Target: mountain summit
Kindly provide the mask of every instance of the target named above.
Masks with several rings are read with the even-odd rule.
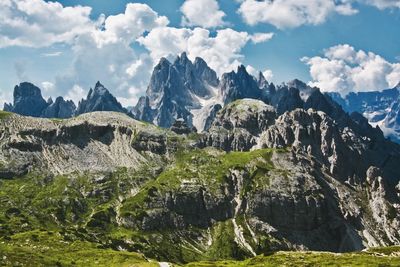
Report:
[[[127,112],[113,95],[98,81],[95,85],[94,89],[90,88],[89,92],[86,99],[82,99],[79,103],[76,111],[76,115],[97,111],[113,111],[117,112],[128,113]]]
[[[194,112],[207,108],[217,102],[215,98],[217,95],[217,88],[219,81],[215,72],[200,58],[196,58],[193,62],[188,59],[186,53],[183,53],[172,63],[163,57],[155,67],[146,92],[146,96],[140,98],[134,110],[134,114],[137,119],[151,122],[159,126],[166,127],[172,126],[176,119],[181,118],[190,126],[194,126],[198,127],[203,120],[197,122],[194,114],[200,116],[202,115]]]
[[[24,82],[19,85],[15,86],[14,91],[14,104],[4,104],[4,110],[27,116],[37,117],[60,118],[67,118],[72,117],[75,111],[75,104],[71,101],[65,101],[62,97],[58,97],[55,102],[51,101],[46,102],[42,96],[40,88],[28,82]]]

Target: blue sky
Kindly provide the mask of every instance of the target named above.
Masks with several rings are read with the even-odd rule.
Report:
[[[277,0],[273,3],[269,1],[239,0],[179,0],[120,1],[98,0],[59,0],[56,6],[42,0],[5,0],[0,10],[1,17],[9,16],[13,21],[24,20],[29,23],[25,26],[11,26],[4,21],[0,23],[0,102],[11,101],[13,86],[22,81],[30,81],[41,87],[46,97],[61,95],[76,101],[82,97],[97,80],[101,80],[125,105],[134,105],[138,96],[144,94],[151,70],[161,55],[170,59],[184,50],[188,50],[190,57],[203,56],[219,74],[235,68],[237,64],[244,64],[252,72],[262,70],[271,81],[279,83],[298,78],[319,87],[324,91],[336,91],[345,94],[351,91],[381,90],[393,86],[400,81],[400,0],[311,0],[307,1]],[[115,22],[107,24],[107,19],[113,16],[117,16],[109,20]],[[289,14],[287,10],[299,10]],[[263,37],[256,41],[255,36]]]

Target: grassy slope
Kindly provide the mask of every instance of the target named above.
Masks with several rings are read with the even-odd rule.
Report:
[[[141,255],[137,253],[116,251],[108,249],[102,249],[91,243],[82,241],[74,241],[66,242],[58,232],[36,230],[13,235],[10,239],[0,241],[0,265],[3,266],[159,266],[154,262],[150,262]]]
[[[378,266],[382,267],[387,266],[400,266],[400,247],[389,247],[387,248],[382,248],[372,249],[367,252],[338,254],[334,253],[314,252],[279,252],[266,256],[261,255],[254,258],[243,261],[228,261],[206,262],[195,262],[184,265],[187,267],[212,267],[251,266],[269,267],[282,266],[316,266],[320,267],[329,266],[351,266],[374,267]],[[385,256],[375,254],[382,251],[387,253]]]
[[[119,197],[126,194],[135,183],[145,183],[140,193],[122,203],[121,215],[144,212],[143,205],[152,190],[166,191],[178,188],[183,180],[189,180],[194,178],[211,189],[224,181],[227,171],[232,168],[243,168],[249,164],[255,168],[252,174],[252,184],[245,185],[243,194],[261,185],[268,185],[269,171],[277,171],[270,160],[273,150],[266,149],[257,151],[224,153],[214,150],[197,149],[178,153],[175,162],[157,177],[149,177],[150,170],[144,169],[132,174],[127,169],[120,169],[99,183],[94,180],[100,174],[75,174],[71,176],[62,176],[50,177],[33,173],[21,178],[12,180],[0,180],[0,265],[47,266],[155,266],[158,264],[150,263],[139,254],[130,252],[122,252],[109,249],[107,245],[112,241],[125,239],[134,241],[139,251],[145,252],[150,258],[171,258],[181,262],[191,260],[218,260],[222,258],[243,258],[244,256],[233,240],[231,221],[217,223],[212,231],[215,242],[200,259],[198,253],[178,246],[180,236],[166,231],[161,233],[144,233],[134,229],[126,229],[116,226],[114,222],[104,222],[103,218],[107,218],[110,208],[115,206]],[[377,256],[370,253],[346,254],[281,252],[266,256],[261,256],[243,261],[194,262],[187,266],[345,266],[400,266],[400,259],[387,256]],[[400,248],[380,248],[372,251],[376,253],[389,255]],[[95,222],[96,227],[87,227],[92,214],[100,214],[99,220]],[[97,190],[101,192],[100,196],[86,194]],[[243,218],[238,218],[239,225]]]
[[[12,113],[4,111],[1,111],[0,109],[0,120],[4,119],[12,115]]]

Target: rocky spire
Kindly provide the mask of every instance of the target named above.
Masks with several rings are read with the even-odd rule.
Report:
[[[259,87],[256,80],[249,74],[244,66],[240,65],[237,70],[237,72],[232,71],[232,72],[222,75],[220,91],[223,98],[225,104],[229,103],[237,99],[250,98],[256,99],[260,99],[262,92]]]
[[[23,115],[36,117],[40,117],[43,110],[48,106],[47,102],[43,98],[40,89],[36,86],[31,83],[24,82],[19,85],[15,86],[14,91],[14,105],[6,107],[13,109],[8,111],[10,111]]]
[[[90,112],[99,111],[110,111],[121,112],[126,113],[126,111],[113,95],[98,81],[95,86],[94,89],[90,89],[86,99],[80,101],[77,109],[76,114],[77,115]]]

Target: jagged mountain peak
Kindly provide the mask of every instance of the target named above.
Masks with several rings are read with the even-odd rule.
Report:
[[[76,112],[77,115],[90,112],[97,111],[114,111],[119,112],[126,113],[126,111],[114,96],[110,93],[108,89],[98,81],[95,85],[94,89],[90,89],[86,99],[82,99],[79,103]]]
[[[38,95],[42,96],[40,88],[29,82],[21,82],[20,84],[15,86],[14,91],[14,96],[18,96],[27,95],[31,96],[34,95]]]
[[[75,112],[76,106],[72,101],[66,101],[61,97],[57,97],[55,101],[50,97],[45,101],[41,93],[41,89],[31,83],[24,82],[19,85],[15,86],[14,93],[14,104],[5,105],[4,109],[18,114],[35,117],[60,118],[68,118],[72,117]]]
[[[176,118],[182,117],[189,126],[193,126],[193,115],[190,110],[195,109],[199,109],[206,105],[206,102],[216,95],[217,88],[219,81],[215,71],[210,68],[204,60],[197,58],[192,62],[185,52],[176,58],[172,64],[163,59],[154,69],[146,93],[147,102],[140,98],[135,108],[137,119],[148,121],[164,127],[169,127],[174,123]]]
[[[186,52],[182,52],[181,55],[178,55],[174,62],[175,65],[179,64],[180,65],[192,64],[191,60],[188,57]]]
[[[14,97],[14,102],[10,111],[23,115],[38,117],[40,116],[42,112],[48,105],[42,96],[40,88],[31,83],[27,82],[23,82],[15,86],[13,95]]]
[[[252,75],[248,73],[244,65],[239,65],[236,72],[234,71],[229,72],[222,75],[220,90],[224,103],[226,104],[238,99],[247,98],[260,99],[262,95],[262,91],[259,87],[257,82]]]
[[[298,89],[303,88],[309,87],[308,86],[308,85],[302,81],[298,79],[294,79],[290,81],[286,84],[290,87],[293,87]]]

